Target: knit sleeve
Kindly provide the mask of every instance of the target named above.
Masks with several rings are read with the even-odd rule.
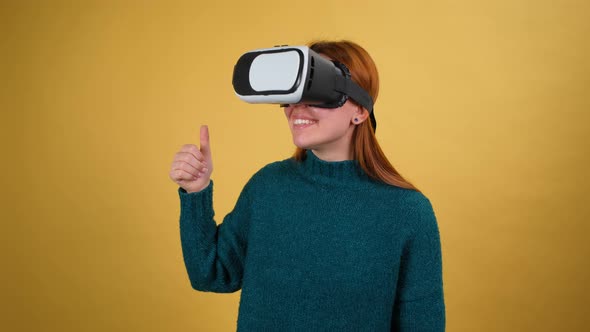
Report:
[[[188,193],[182,188],[178,189],[181,204],[180,219],[180,233],[182,250],[185,264],[189,279],[193,288],[201,291],[223,293],[235,292],[241,288],[247,242],[247,231],[249,223],[249,190],[245,186],[233,210],[226,216],[221,224],[217,225],[214,219],[213,200],[213,180],[208,187],[199,192]]]
[[[442,260],[440,236],[436,218],[430,202],[427,198],[419,203],[415,212],[416,222],[415,231],[406,243],[402,253],[395,304],[393,311],[393,318],[392,331],[445,331],[445,307],[443,291],[442,268]]]

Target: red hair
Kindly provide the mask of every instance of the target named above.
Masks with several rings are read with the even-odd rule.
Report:
[[[414,190],[420,192],[415,186],[401,176],[386,157],[378,143],[371,121],[368,119],[355,127],[353,134],[351,147],[353,159],[358,161],[359,165],[370,178],[395,186]],[[327,56],[346,65],[350,71],[353,80],[369,93],[375,103],[379,89],[379,79],[376,65],[366,50],[354,42],[343,40],[341,41],[318,41],[310,43],[309,47],[316,52]],[[294,154],[294,158],[299,161],[305,160],[305,149],[297,148]]]

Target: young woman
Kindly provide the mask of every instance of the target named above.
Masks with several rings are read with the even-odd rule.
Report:
[[[287,105],[284,110],[296,149],[293,157],[267,165],[255,174],[244,187],[234,208],[218,227],[213,218],[212,197],[213,183],[210,179],[213,168],[207,127],[201,127],[201,146],[184,145],[175,156],[170,172],[171,179],[177,184],[181,205],[180,222],[181,242],[188,275],[194,290],[223,293],[242,290],[237,323],[240,331],[445,331],[445,306],[443,292],[441,247],[437,221],[429,199],[399,174],[386,158],[376,141],[374,117],[350,98],[342,107],[333,109],[297,104]],[[376,100],[378,92],[378,74],[374,63],[363,47],[349,41],[311,43],[310,48],[328,59],[341,62],[349,68],[353,79]]]

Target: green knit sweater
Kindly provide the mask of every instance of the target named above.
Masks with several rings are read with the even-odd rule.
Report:
[[[355,161],[325,162],[307,150],[307,158],[302,162],[289,159],[269,164],[256,173],[245,186],[234,208],[218,226],[215,221],[212,203],[213,182],[204,190],[190,194],[180,187],[180,235],[185,264],[192,287],[200,291],[224,293],[242,290],[237,321],[238,331],[445,331],[445,306],[443,292],[441,244],[437,221],[429,199],[419,192],[371,181]]]

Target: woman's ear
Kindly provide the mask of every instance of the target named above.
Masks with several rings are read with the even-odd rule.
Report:
[[[369,116],[369,113],[364,108],[360,106],[356,106],[356,109],[354,113],[353,114],[352,123],[356,125],[360,124],[366,120]]]

